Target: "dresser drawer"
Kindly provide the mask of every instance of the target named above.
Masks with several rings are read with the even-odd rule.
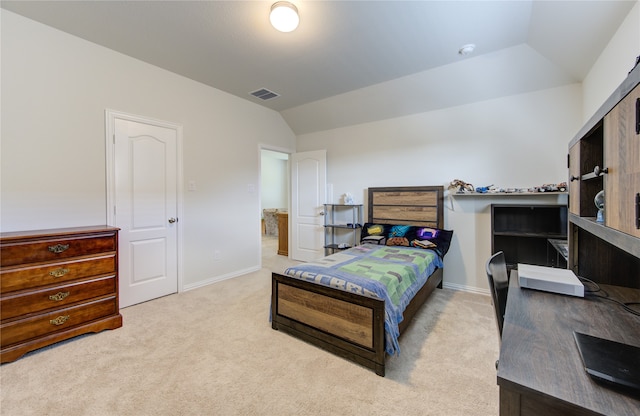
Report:
[[[8,296],[3,296],[0,301],[0,316],[3,321],[9,319],[24,315],[36,313],[50,309],[59,308],[79,302],[111,294],[115,295],[116,289],[116,284],[115,275],[94,280],[73,283],[66,285],[26,292],[17,292]]]
[[[36,240],[8,242],[4,242],[0,248],[0,266],[4,267],[28,263],[56,261],[63,259],[87,255],[97,254],[107,252],[115,252],[117,247],[117,238],[115,233],[110,233],[106,235],[93,235],[74,237],[64,237]]]
[[[0,292],[4,294],[14,291],[41,287],[43,286],[59,284],[89,277],[116,273],[116,258],[115,254],[109,254],[99,257],[85,258],[64,262],[60,262],[43,265],[29,266],[25,267],[4,269],[0,270]]]
[[[117,298],[114,296],[83,304],[61,309],[51,312],[19,320],[6,323],[0,326],[0,340],[2,348],[17,343],[28,341],[28,340],[74,327],[106,316],[113,315],[118,313],[117,304]]]

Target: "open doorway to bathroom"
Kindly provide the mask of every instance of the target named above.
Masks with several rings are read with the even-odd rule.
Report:
[[[289,184],[290,180],[289,167],[289,153],[267,149],[261,149],[261,175],[260,194],[261,198],[260,205],[262,246],[263,255],[265,251],[274,251],[278,254],[288,256],[288,231]]]

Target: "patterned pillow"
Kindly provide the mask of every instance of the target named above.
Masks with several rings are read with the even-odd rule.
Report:
[[[439,231],[440,230],[432,228],[424,227],[418,227],[416,230],[416,239],[421,240],[430,240],[438,237]]]
[[[392,237],[387,240],[387,246],[404,246],[409,247],[410,245],[409,240],[405,237]]]
[[[363,225],[363,236],[383,235],[385,230],[385,226],[383,225],[367,223]]]
[[[389,239],[396,237],[405,237],[410,229],[411,229],[411,225],[394,225],[390,228],[388,236]]]

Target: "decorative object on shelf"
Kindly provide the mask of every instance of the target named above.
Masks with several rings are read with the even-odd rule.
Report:
[[[481,193],[495,193],[499,191],[494,185],[489,185],[487,186],[481,187],[477,187],[475,190],[476,192]]]
[[[504,188],[493,185],[482,186],[474,188],[472,184],[456,179],[450,183],[450,184],[448,189],[453,190],[452,194],[459,195],[473,195],[496,194],[524,194],[547,193],[563,193],[567,192],[567,182],[562,182],[555,184],[546,184],[539,186],[534,186],[526,188]]]
[[[353,205],[354,203],[353,196],[348,192],[344,194],[344,204],[347,205]]]
[[[455,190],[457,194],[458,193],[470,193],[474,192],[474,186],[471,184],[458,179],[454,179],[450,184],[448,188],[450,190]]]
[[[566,182],[560,182],[562,183],[554,184],[543,184],[543,185],[539,187],[535,187],[534,190],[536,192],[566,192],[567,188],[567,186]]]
[[[598,210],[596,218],[596,222],[600,223],[604,223],[604,206],[605,202],[604,195],[604,190],[600,190],[595,196],[594,199],[594,203],[595,205]]]

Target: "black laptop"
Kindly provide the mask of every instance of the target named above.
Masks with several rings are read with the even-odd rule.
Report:
[[[588,335],[574,331],[574,335],[586,372],[596,381],[606,386],[634,396],[640,395],[640,348],[638,347]]]

